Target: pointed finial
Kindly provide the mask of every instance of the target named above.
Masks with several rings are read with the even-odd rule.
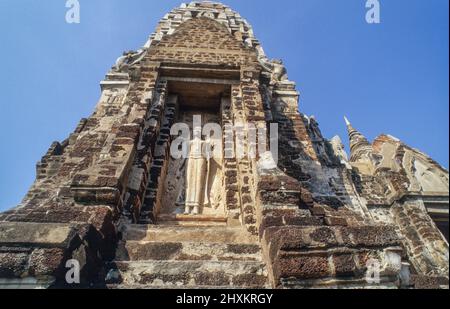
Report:
[[[344,115],[344,119],[345,121],[347,126],[351,126],[351,124],[347,117],[345,116]]]
[[[350,160],[352,162],[356,162],[361,159],[366,157],[372,152],[372,148],[370,144],[363,134],[362,134],[353,127],[350,122],[346,116],[343,117],[346,123],[350,142],[351,157]]]

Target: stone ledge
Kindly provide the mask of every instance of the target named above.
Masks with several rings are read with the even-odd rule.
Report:
[[[101,258],[107,259],[111,258],[111,247],[114,243],[114,239],[108,233],[105,218],[96,217],[103,222],[94,222],[90,224],[75,223],[71,224],[53,223],[5,222],[0,222],[0,278],[33,278],[39,280],[45,277],[52,277],[55,284],[64,284],[65,262],[72,258],[79,261],[81,268],[81,280],[83,285],[99,281],[98,275],[101,270]]]
[[[266,241],[272,248],[276,247],[276,250],[301,250],[318,248],[323,249],[337,247],[360,248],[381,248],[391,246],[396,246],[400,244],[400,240],[393,226],[373,226],[351,227],[319,227],[283,226],[285,227],[270,227],[265,230],[264,237]]]
[[[72,186],[71,190],[74,196],[74,200],[79,203],[87,205],[106,205],[116,207],[120,205],[121,199],[120,192],[117,188],[113,187],[78,187]]]
[[[65,248],[69,246],[71,240],[76,236],[77,232],[76,226],[72,224],[38,223],[14,222],[0,222],[0,246],[40,247]]]
[[[447,277],[425,276],[421,275],[412,275],[411,278],[411,283],[414,287],[416,289],[448,289],[449,287],[449,278]]]
[[[311,227],[291,226],[278,227],[274,226],[266,229],[263,233],[262,240],[269,266],[272,271],[274,285],[279,286],[282,279],[291,278],[297,280],[335,278],[360,278],[363,274],[366,261],[377,256],[383,261],[387,261],[384,272],[388,275],[396,275],[400,270],[395,263],[400,262],[400,240],[393,226],[330,227],[322,226]],[[387,252],[392,252],[396,258],[391,258],[392,254]]]
[[[381,249],[330,249],[301,252],[282,251],[273,259],[272,268],[274,273],[275,285],[277,286],[285,280],[293,279],[296,281],[301,282],[313,279],[324,280],[330,279],[334,280],[338,279],[355,280],[364,278],[368,269],[367,262],[373,259],[380,263],[380,276],[386,278],[391,278],[390,282],[395,283],[398,288],[400,276],[399,275],[401,270],[401,247],[389,247]]]

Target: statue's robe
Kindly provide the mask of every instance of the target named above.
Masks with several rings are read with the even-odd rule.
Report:
[[[198,211],[203,205],[205,193],[206,187],[205,189],[207,178],[207,159],[203,156],[202,151],[203,146],[205,142],[197,138],[190,142],[190,150],[187,167],[186,174],[186,200],[185,204],[186,208],[197,208]]]

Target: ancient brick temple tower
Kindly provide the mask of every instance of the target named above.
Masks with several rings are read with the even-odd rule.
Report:
[[[352,152],[348,158],[338,137],[328,140],[323,137],[315,119],[299,113],[299,95],[281,62],[268,59],[249,24],[237,13],[220,3],[192,2],[175,9],[164,17],[145,45],[139,51],[124,53],[101,83],[101,96],[95,111],[89,118],[81,120],[75,131],[63,143],[55,142],[37,166],[37,179],[19,207],[0,215],[0,287],[73,287],[66,282],[66,260],[77,260],[81,268],[81,284],[114,288],[221,287],[257,287],[300,288],[317,287],[388,288],[448,287],[448,172],[424,154],[387,135],[381,135],[372,144],[347,121]],[[202,122],[217,122],[225,131],[239,123],[253,123],[259,128],[266,128],[272,123],[278,124],[279,140],[279,159],[277,165],[267,153],[212,161],[207,183],[210,205],[197,214],[183,213],[186,200],[186,161],[174,159],[169,152],[173,138],[170,129],[174,123],[182,122],[191,126],[194,113],[202,116]],[[241,143],[250,146],[249,129],[237,136]],[[234,144],[219,139],[224,152],[233,150]],[[365,280],[367,271],[378,272],[380,280]]]

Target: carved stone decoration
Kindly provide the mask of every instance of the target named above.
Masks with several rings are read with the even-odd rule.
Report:
[[[162,196],[162,205],[161,214],[165,215],[182,214],[199,214],[207,216],[212,216],[225,215],[224,210],[222,191],[222,181],[223,181],[221,157],[215,157],[213,153],[218,145],[219,141],[197,137],[190,141],[190,152],[185,158],[177,159],[171,158],[168,163],[167,174],[164,186],[164,193]],[[192,129],[192,117],[199,112],[188,112],[181,115],[178,121],[188,123]],[[212,115],[208,113],[201,113],[201,118],[208,123],[218,121],[217,115]]]
[[[122,56],[117,59],[115,64],[113,68],[113,71],[119,72],[126,71],[127,68],[137,63],[143,59],[147,50],[146,48],[142,48],[136,51],[130,51],[124,52]]]
[[[348,165],[348,156],[346,150],[345,152],[345,147],[340,137],[338,136],[336,136],[331,139],[330,143],[332,147],[334,154],[343,164]]]
[[[261,65],[263,68],[271,73],[271,84],[274,85],[279,82],[286,81],[288,80],[288,77],[286,68],[283,64],[282,60],[276,59],[274,59],[270,61],[265,57],[259,57],[258,60]]]

